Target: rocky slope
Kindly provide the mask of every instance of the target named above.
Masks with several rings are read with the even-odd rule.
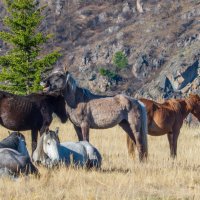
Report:
[[[160,97],[183,96],[190,92],[200,92],[200,79],[199,77],[200,69],[200,0],[179,0],[175,1],[161,0],[149,0],[143,1],[144,5],[144,13],[139,13],[136,8],[136,3],[132,1],[112,0],[108,1],[100,0],[93,1],[65,0],[43,0],[39,3],[48,5],[45,11],[45,19],[39,29],[45,32],[51,32],[55,33],[55,39],[49,42],[47,49],[60,48],[63,55],[55,67],[67,66],[81,86],[87,87],[96,93],[102,93],[113,94],[121,92],[131,95],[143,96],[155,99]],[[100,75],[99,68],[114,70],[112,59],[116,51],[122,51],[127,55],[129,66],[119,72],[120,79],[115,81]],[[0,1],[0,14],[2,18],[6,14]],[[6,44],[0,43],[3,51]],[[0,28],[2,28],[2,22],[0,22]]]

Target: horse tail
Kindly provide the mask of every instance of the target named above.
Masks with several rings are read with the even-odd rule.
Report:
[[[140,134],[141,148],[141,152],[140,159],[147,158],[148,154],[148,150],[147,135],[148,131],[147,122],[148,118],[147,117],[147,113],[145,105],[140,101],[138,100],[133,99],[135,105],[136,101],[139,107],[140,117]],[[130,157],[135,158],[135,151],[136,145],[135,141],[132,140],[128,134],[127,136],[127,143],[128,153]]]
[[[147,112],[146,107],[142,102],[138,100],[139,106],[140,104],[141,118],[142,118],[141,121],[141,130],[140,132],[143,145],[143,151],[142,149],[144,157],[146,157],[147,159],[148,155],[148,145],[147,141],[148,127],[148,123]]]

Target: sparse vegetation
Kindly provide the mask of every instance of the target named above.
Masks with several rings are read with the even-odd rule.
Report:
[[[114,80],[117,78],[117,74],[116,73],[109,70],[108,69],[100,68],[99,72],[102,76],[106,76],[107,77]]]
[[[99,73],[103,76],[105,76],[113,80],[117,80],[120,79],[118,73],[120,70],[128,66],[128,60],[126,56],[122,51],[119,51],[115,53],[113,57],[113,62],[115,71],[112,71],[104,68],[100,68]]]
[[[169,156],[169,151],[168,142],[166,136],[154,137],[148,137],[149,151],[149,159],[147,163],[141,164],[136,158],[135,162],[128,157],[126,143],[126,138],[124,133],[121,128],[117,127],[116,128],[103,130],[92,130],[90,135],[91,137],[91,143],[95,145],[101,152],[103,159],[102,171],[86,171],[81,169],[77,170],[71,168],[67,169],[63,167],[53,170],[48,170],[42,167],[39,167],[41,175],[40,180],[33,177],[27,178],[20,178],[16,180],[2,179],[0,183],[0,199],[5,200],[17,199],[20,200],[29,199],[42,200],[81,199],[98,199],[133,200],[162,199],[166,200],[185,199],[200,199],[200,185],[199,166],[200,160],[199,156],[200,152],[199,144],[200,144],[199,138],[193,136],[199,132],[199,128],[193,128],[183,127],[181,130],[178,152],[178,158],[173,161]],[[60,122],[55,121],[50,127],[54,129],[56,126],[60,126],[60,134],[61,141],[76,141],[77,139],[72,124],[67,124],[61,125]],[[8,135],[6,128],[1,128],[1,139]],[[30,148],[30,131],[25,133],[27,143]]]
[[[113,59],[113,63],[116,67],[117,71],[118,71],[128,66],[128,60],[125,54],[121,51],[118,51],[114,54]]]

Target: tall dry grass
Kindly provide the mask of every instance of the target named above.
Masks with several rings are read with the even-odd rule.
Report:
[[[43,199],[53,200],[70,199],[76,199],[74,200],[85,199],[91,200],[98,199],[109,199],[118,200],[128,199],[132,200],[141,199],[155,200],[160,199],[200,199],[200,137],[194,137],[200,130],[197,128],[188,129],[186,126],[182,128],[178,144],[178,158],[174,161],[169,158],[169,152],[167,136],[155,137],[148,137],[149,151],[149,158],[148,162],[143,164],[139,163],[138,159],[133,161],[128,157],[126,145],[126,137],[122,130],[118,127],[112,129],[102,130],[92,130],[90,135],[91,137],[91,143],[95,145],[101,152],[103,159],[102,171],[88,171],[81,169],[77,170],[63,167],[57,170],[48,170],[42,167],[39,168],[41,175],[40,180],[33,177],[22,177],[14,181],[6,178],[0,179],[0,200],[9,200],[32,199],[36,200]],[[60,133],[61,141],[77,141],[74,129],[70,123],[63,125],[56,121],[53,122],[51,128],[55,128],[56,126],[60,126]],[[1,127],[1,139],[7,135],[7,130]],[[30,149],[30,133],[26,131],[25,135]]]

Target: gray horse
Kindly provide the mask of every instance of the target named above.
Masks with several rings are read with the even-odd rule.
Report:
[[[47,91],[57,91],[63,95],[65,99],[66,105],[65,107],[68,114],[70,120],[73,124],[79,139],[79,141],[84,140],[89,141],[89,129],[101,129],[110,128],[118,124],[128,135],[133,142],[131,143],[127,139],[128,145],[128,150],[130,155],[134,156],[134,148],[136,144],[139,153],[139,157],[140,161],[146,158],[148,154],[147,137],[147,116],[146,109],[143,103],[138,100],[132,98],[128,96],[122,95],[116,95],[112,97],[102,96],[93,94],[88,90],[77,86],[76,82],[69,72],[64,73],[66,72],[58,70],[60,71],[54,71],[43,83],[44,89]]]
[[[20,174],[28,175],[29,174],[34,174],[39,175],[37,168],[32,164],[26,145],[24,136],[20,133],[16,132],[12,132],[7,138],[3,139],[0,143],[0,176],[8,176],[12,177],[17,176]]]
[[[33,154],[33,161],[37,163],[41,163],[46,166],[51,167],[56,165],[60,162],[61,162],[68,166],[71,165],[75,166],[79,166],[89,168],[100,168],[102,159],[100,154],[98,150],[88,142],[87,141],[75,142],[68,142],[60,143],[58,135],[58,129],[57,127],[56,131],[49,130],[40,137],[37,147]]]

